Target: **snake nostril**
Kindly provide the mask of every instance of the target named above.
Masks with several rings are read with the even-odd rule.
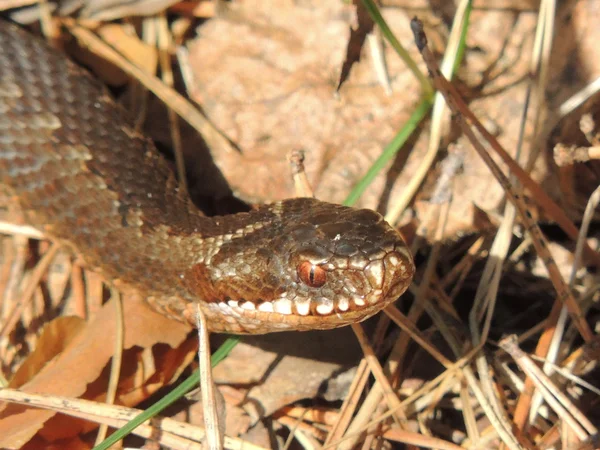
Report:
[[[410,255],[396,251],[386,256],[384,262],[387,270],[391,270],[395,277],[403,279],[410,279],[414,274],[415,269],[414,264]]]

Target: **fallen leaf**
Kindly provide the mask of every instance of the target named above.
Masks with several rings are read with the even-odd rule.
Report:
[[[103,306],[94,319],[81,329],[64,350],[29,381],[20,387],[26,392],[86,398],[101,398],[107,386],[107,378],[100,378],[103,371],[107,374],[109,361],[113,354],[116,335],[115,324],[115,310],[113,302],[109,301]],[[138,352],[142,349],[153,349],[157,358],[154,369],[140,378],[145,384],[136,386],[126,377],[124,382],[127,391],[118,394],[120,399],[138,402],[169,382],[180,366],[195,355],[195,336],[188,340],[189,326],[168,319],[149,309],[138,295],[131,295],[123,301],[125,337],[124,349]],[[0,448],[20,448],[37,433],[47,441],[76,436],[78,432],[88,429],[89,424],[64,416],[56,416],[53,411],[41,410],[8,404],[0,408]],[[124,356],[124,370],[128,372],[128,359]],[[139,370],[144,366],[136,363],[132,366]],[[163,365],[171,370],[163,372]],[[47,422],[55,416],[56,422]],[[174,362],[172,352],[177,356]]]

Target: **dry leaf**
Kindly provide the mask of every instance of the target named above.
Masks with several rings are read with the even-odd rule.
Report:
[[[56,358],[27,383],[21,386],[21,390],[38,393],[87,398],[101,398],[108,382],[100,378],[114,352],[115,332],[115,311],[112,301],[105,304],[94,319],[85,326]],[[179,366],[195,355],[195,339],[188,340],[189,326],[175,322],[160,315],[149,309],[138,296],[131,296],[123,301],[125,335],[124,348],[137,352],[141,349],[149,349],[159,344],[154,368],[151,373],[131,377],[143,381],[148,381],[144,387],[133,383],[126,377],[123,381],[127,391],[119,392],[120,400],[138,402],[169,382]],[[81,421],[63,416],[57,416],[51,411],[33,409],[18,405],[4,405],[0,411],[0,448],[19,448],[39,432],[42,437],[48,441],[75,436],[78,432],[87,430],[90,426]],[[124,358],[124,371],[128,373],[128,358]],[[171,370],[163,372],[162,364]],[[54,422],[47,423],[52,417],[57,417]],[[177,356],[173,362],[172,350]],[[138,371],[145,366],[136,366]],[[127,392],[135,388],[134,394]]]
[[[44,366],[63,351],[87,323],[81,318],[70,316],[58,317],[46,325],[43,330],[38,341],[35,349],[22,364],[12,378],[8,386],[12,388],[18,388],[30,380],[38,373],[42,370]]]

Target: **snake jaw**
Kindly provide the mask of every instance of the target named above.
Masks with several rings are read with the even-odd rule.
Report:
[[[327,204],[327,214],[313,214],[314,207],[321,208],[322,203],[312,199],[294,199],[279,203],[275,215],[267,206],[269,224],[246,234],[232,234],[230,239],[203,239],[211,246],[203,257],[201,248],[197,263],[186,271],[182,279],[185,288],[204,310],[212,330],[254,334],[288,330],[329,329],[366,319],[397,299],[408,288],[414,272],[412,258],[401,236],[375,212]],[[218,248],[212,244],[219,242]],[[247,264],[252,260],[252,268]]]
[[[223,298],[215,301],[200,303],[209,320],[209,325],[212,331],[222,331],[244,334],[255,334],[291,330],[331,329],[367,319],[397,299],[408,287],[414,273],[414,267],[412,259],[403,242],[397,242],[392,249],[377,255],[377,259],[366,265],[368,270],[360,272],[362,283],[347,284],[335,297],[320,295],[317,287],[311,295],[310,290],[303,294],[294,295],[286,291],[276,298],[255,300]],[[352,279],[347,272],[355,269],[335,269],[341,272],[345,271],[344,280]],[[353,265],[349,263],[340,265],[346,267]],[[200,267],[195,269],[201,274]],[[364,292],[361,287],[368,290]],[[205,280],[201,284],[206,285]]]

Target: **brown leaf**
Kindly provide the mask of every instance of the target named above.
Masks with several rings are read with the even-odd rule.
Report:
[[[86,323],[81,317],[68,316],[66,317],[59,317],[48,323],[44,328],[38,341],[35,349],[23,363],[14,375],[7,387],[18,388],[30,380],[38,373],[42,370],[44,366],[63,351],[77,334],[82,330]]]
[[[124,383],[129,391],[119,392],[121,403],[127,405],[129,401],[138,402],[169,382],[177,371],[176,367],[195,353],[195,339],[188,340],[189,326],[170,320],[149,309],[138,295],[131,295],[123,300],[125,337],[124,348],[135,353],[151,347],[155,358],[151,370],[144,372],[145,364],[137,364],[138,359],[134,359],[134,365],[125,354],[122,373],[130,373],[130,378],[126,377]],[[115,325],[115,309],[111,301],[105,304],[94,319],[87,324],[70,342],[63,351],[29,381],[20,388],[24,391],[87,398],[97,398],[103,395],[108,381],[100,377],[109,370],[108,363],[113,354],[116,334]],[[46,423],[56,415],[51,411],[33,409],[18,405],[4,405],[0,412],[0,448],[20,448],[42,429],[41,436],[48,441],[73,436],[90,426],[66,416],[56,416],[55,422]],[[138,384],[131,380],[138,379]],[[170,368],[163,373],[165,367]]]

